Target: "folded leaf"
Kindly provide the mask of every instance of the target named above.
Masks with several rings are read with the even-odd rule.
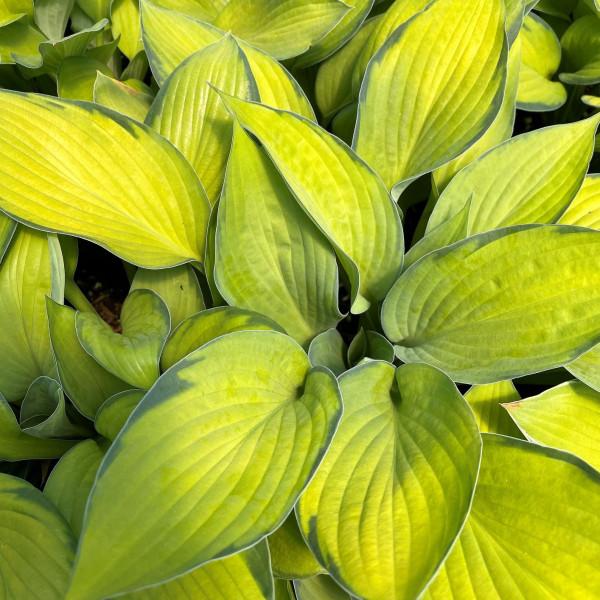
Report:
[[[333,372],[336,377],[342,374],[347,368],[346,360],[347,354],[347,347],[340,333],[335,329],[330,329],[318,335],[312,341],[308,350],[308,356],[313,366],[324,366]]]
[[[600,174],[591,174],[586,176],[578,193],[565,212],[558,221],[558,223],[582,226],[600,230]]]
[[[539,111],[551,111],[563,105],[567,98],[567,91],[559,81],[551,81],[561,62],[561,49],[559,41],[551,27],[539,17],[533,13],[525,17],[523,25],[522,44],[522,62],[517,95],[517,107],[522,110]]]
[[[59,242],[56,237],[19,225],[0,265],[0,328],[5,342],[0,347],[0,393],[10,402],[20,402],[24,397],[30,384],[40,375],[57,376],[51,350],[45,306],[45,296],[49,297],[58,302],[63,302],[64,276]]]
[[[246,549],[282,524],[326,452],[341,414],[341,400],[335,379],[327,370],[311,369],[307,356],[295,342],[278,332],[245,332],[226,335],[201,348],[169,370],[143,399],[112,446],[102,464],[88,506],[73,578],[65,600],[99,599],[173,578],[209,561]]]
[[[25,481],[5,474],[0,474],[0,523],[2,530],[2,544],[0,544],[0,575],[4,598],[11,599],[45,598],[43,600],[62,600],[68,581],[76,543],[75,536],[59,512],[41,492]]]
[[[428,222],[427,231],[436,228],[460,211],[469,195],[473,193],[468,220],[467,236],[505,226],[532,223],[554,223],[567,208],[581,187],[594,151],[594,139],[600,117],[592,117],[582,121],[540,129],[514,137],[494,148],[462,170],[450,183],[440,197]]]
[[[223,101],[242,126],[258,138],[302,207],[336,247],[339,257],[351,280],[353,312],[360,313],[367,309],[370,303],[381,299],[394,281],[401,267],[403,248],[403,235],[397,209],[376,174],[343,143],[310,121],[297,115],[222,95]],[[340,214],[353,217],[340,218]]]
[[[566,453],[506,437],[483,433],[483,452],[477,489],[469,518],[457,543],[436,578],[422,597],[426,600],[475,600],[481,598],[496,600],[563,598],[596,598],[600,592],[600,519],[600,475],[582,461]]]
[[[111,5],[111,20],[112,34],[115,39],[119,38],[119,48],[126,57],[132,60],[137,53],[143,48],[140,24],[139,2],[136,0],[112,0]]]
[[[89,494],[93,486],[97,471],[108,447],[107,443],[88,439],[78,444],[62,457],[60,461],[53,469],[44,488],[44,494],[58,509],[70,526],[76,536],[80,535],[83,521],[85,508]]]
[[[290,58],[304,53],[337,25],[351,8],[340,0],[230,0],[215,19],[215,25],[225,31],[231,30],[236,36],[280,59]]]
[[[515,226],[477,235],[427,255],[405,272],[396,283],[383,304],[382,325],[387,337],[396,344],[396,354],[403,362],[426,362],[442,369],[456,381],[471,383],[490,383],[554,368],[570,362],[600,341],[600,330],[597,317],[600,306],[600,232],[570,226],[548,225],[544,226]]]
[[[134,387],[148,390],[159,376],[159,361],[162,349],[170,329],[170,317],[168,309],[163,300],[152,291],[147,289],[137,289],[130,293],[123,304],[121,318],[122,334],[113,332],[111,328],[95,314],[78,312],[76,318],[77,335],[84,349],[102,366],[117,377]]]
[[[58,458],[70,449],[76,442],[67,440],[53,440],[34,437],[22,432],[13,411],[2,395],[0,395],[0,461],[16,461],[33,459]]]
[[[198,178],[187,161],[172,145],[146,126],[97,105],[49,98],[41,95],[23,94],[0,90],[0,208],[19,220],[43,229],[62,232],[92,240],[132,263],[149,268],[160,268],[203,259],[209,205]]]
[[[26,15],[21,14],[3,21],[0,27],[0,64],[12,64],[15,62],[13,54],[17,56],[19,59],[33,62],[39,60],[40,55],[38,49],[40,44],[46,40],[45,36],[41,34],[38,30],[30,26]]]
[[[137,406],[145,395],[147,391],[134,389],[121,392],[110,398],[100,407],[95,419],[95,426],[97,431],[103,436],[111,441],[114,441],[124,426],[133,411]]]
[[[173,143],[189,160],[201,181],[212,206],[221,193],[233,132],[233,121],[212,86],[231,94],[250,100],[259,100],[258,90],[243,51],[231,35],[227,35],[188,58],[172,73],[159,92],[146,118],[146,123]]]
[[[261,314],[241,308],[225,306],[203,311],[192,316],[185,320],[172,332],[167,341],[161,356],[161,366],[163,370],[167,370],[180,360],[207,343],[221,336],[238,331],[256,330],[271,330],[283,332],[276,322]]]
[[[581,381],[587,385],[600,392],[600,347],[596,346],[571,363],[565,366],[566,369]]]
[[[75,56],[66,58],[62,61],[58,69],[57,76],[57,85],[59,97],[67,99],[93,101],[94,89],[94,85],[98,73],[107,76],[111,76],[112,72],[105,64],[95,59],[83,56]]]
[[[559,77],[562,82],[573,85],[592,85],[600,82],[600,51],[597,41],[600,35],[600,21],[596,15],[589,15],[576,20],[567,30],[561,39],[561,44],[564,55],[564,60]]]
[[[78,339],[75,325],[76,315],[75,310],[47,299],[46,306],[52,349],[55,359],[60,382],[66,393],[77,409],[88,418],[93,419],[98,409],[107,399],[115,394],[128,388],[129,386],[104,368],[85,351]]]
[[[97,103],[137,120],[143,123],[154,98],[152,95],[132,88],[126,84],[101,73],[97,73],[93,88],[93,100]]]
[[[0,262],[2,261],[5,253],[11,241],[17,227],[17,223],[13,220],[3,213],[0,213]]]
[[[517,38],[521,30],[525,14],[526,4],[527,4],[526,0],[504,0],[506,11],[506,21],[505,26],[509,45],[512,45]]]
[[[280,527],[267,538],[271,557],[273,572],[276,577],[288,579],[300,579],[317,575],[325,572],[307,546],[299,529],[296,515],[292,512]]]
[[[287,333],[302,345],[306,345],[318,334],[336,325],[342,317],[338,309],[338,270],[335,253],[328,241],[301,209],[273,164],[237,124],[228,164],[226,180],[220,202],[216,238],[215,279],[219,291],[228,304],[266,315],[281,325]]]
[[[596,470],[600,471],[600,448],[598,444],[600,437],[600,393],[577,381],[571,381],[547,390],[537,396],[509,403],[503,405],[517,425],[530,441],[570,452],[592,465]]]
[[[247,550],[227,558],[209,563],[169,582],[143,590],[120,596],[124,600],[234,600],[271,600],[273,596],[273,588],[274,584],[269,561],[269,552],[266,541],[262,541]]]
[[[480,138],[495,119],[501,107],[506,83],[507,45],[504,29],[504,6],[502,0],[477,0],[467,3],[456,0],[434,0],[426,9],[394,32],[370,62],[360,91],[358,119],[353,144],[355,151],[378,171],[387,187],[397,198],[411,180],[452,160]],[[469,40],[468,48],[464,48],[464,38]]]
[[[190,265],[183,265],[168,269],[154,270],[138,269],[131,285],[131,291],[138,289],[148,289],[154,292],[165,302],[170,314],[171,329],[175,328],[186,318],[205,309],[204,301],[198,280],[194,271]]]
[[[63,38],[68,20],[76,0],[37,0],[35,4],[35,22],[38,27],[49,39],[56,40]]]
[[[353,595],[371,600],[415,598],[434,574],[457,537],[468,514],[479,467],[481,440],[472,412],[454,385],[445,374],[427,365],[405,365],[398,368],[383,362],[369,362],[346,373],[339,379],[344,405],[344,412],[336,435],[326,456],[310,484],[300,498],[296,509],[300,525],[311,550],[336,581]]]

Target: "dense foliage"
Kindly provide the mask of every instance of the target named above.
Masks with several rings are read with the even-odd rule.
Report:
[[[600,177],[595,173],[595,133],[600,121],[600,4],[593,0],[128,0],[0,0],[0,521],[0,600],[211,600],[598,599],[600,590]],[[117,307],[109,319],[98,305],[98,285]]]

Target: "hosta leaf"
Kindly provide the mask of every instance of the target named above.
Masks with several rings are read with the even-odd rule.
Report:
[[[548,111],[556,109],[565,103],[567,96],[566,89],[559,81],[551,81],[561,62],[561,49],[559,41],[551,27],[537,15],[531,14],[524,18],[522,40],[522,60],[517,97],[517,107],[523,110],[538,111]]]
[[[597,442],[600,438],[600,393],[577,381],[571,381],[549,389],[537,396],[509,403],[503,405],[514,421],[529,440],[573,453],[600,471],[600,446]]]
[[[213,308],[194,315],[182,322],[170,335],[165,345],[161,358],[161,367],[165,371],[186,356],[209,342],[221,336],[238,331],[255,330],[273,330],[282,331],[278,324],[264,315],[249,310],[226,306]]]
[[[13,51],[11,55],[15,62],[29,69],[33,69],[32,74],[56,73],[62,61],[67,57],[83,55],[91,40],[96,37],[99,32],[103,31],[108,22],[105,18],[92,26],[72,35],[57,41],[42,41],[39,45],[37,56],[24,56]]]
[[[509,227],[474,236],[428,255],[416,263],[400,277],[385,300],[382,311],[382,325],[387,337],[396,344],[396,355],[405,362],[427,362],[441,368],[455,380],[470,383],[490,383],[557,367],[573,360],[600,341],[600,329],[596,318],[600,307],[600,270],[597,265],[600,254],[600,232],[563,225]]]
[[[47,230],[57,231],[93,240],[131,263],[150,268],[173,266],[191,260],[202,261],[209,205],[198,178],[187,161],[165,140],[149,128],[100,106],[0,90],[0,208],[17,219]]]
[[[162,85],[178,65],[194,53],[222,37],[225,33],[207,24],[180,13],[162,9],[146,0],[141,0],[143,39],[153,73],[158,83]],[[266,53],[240,40],[237,40],[245,55],[258,89],[262,103],[301,114],[314,120],[314,114],[310,104],[301,88],[281,64]]]
[[[510,438],[483,433],[483,451],[480,474],[471,512],[460,538],[438,575],[422,598],[429,600],[472,600],[483,598],[506,600],[521,598],[536,600],[548,599],[596,598],[600,592],[600,484],[600,475],[583,462],[568,454]]]
[[[335,253],[328,241],[301,209],[273,164],[237,124],[227,170],[227,174],[219,208],[216,239],[215,279],[219,291],[228,304],[262,313],[280,324],[288,334],[302,345],[307,345],[317,334],[335,326],[342,317],[338,309],[338,270]]]
[[[432,0],[396,0],[380,18],[375,28],[365,43],[362,49],[354,68],[352,79],[352,87],[355,99],[358,97],[362,81],[370,61],[396,29],[406,22],[419,12],[426,8]]]
[[[35,23],[44,34],[51,40],[58,40],[63,38],[67,23],[74,4],[74,0],[37,0],[35,4]]]
[[[327,575],[319,575],[314,577],[294,582],[294,589],[297,600],[351,600],[350,595],[337,585],[332,578]]]
[[[394,281],[401,267],[403,248],[403,236],[397,209],[376,174],[343,143],[310,121],[297,115],[222,95],[225,104],[243,126],[257,137],[303,208],[336,247],[339,257],[351,280],[353,312],[364,312],[371,302],[381,299]],[[352,219],[340,219],[340,214],[352,215]],[[297,151],[300,147],[304,150],[300,155]]]
[[[505,25],[508,41],[511,46],[517,38],[521,30],[525,14],[526,4],[527,4],[525,0],[504,0],[506,11],[506,21]]]
[[[74,534],[59,512],[41,492],[25,481],[5,474],[0,474],[0,562],[0,580],[2,581],[3,597],[7,599],[32,600],[40,598],[47,600],[62,600],[68,582],[76,541]]]
[[[48,458],[59,458],[77,442],[63,440],[50,440],[33,437],[22,432],[13,411],[2,395],[0,395],[0,461],[13,461]]]
[[[482,136],[495,119],[501,107],[506,82],[507,46],[504,30],[504,8],[502,0],[477,0],[466,3],[455,0],[435,0],[424,11],[395,31],[370,62],[360,91],[358,119],[353,144],[355,151],[378,171],[387,187],[396,198],[411,180],[452,160]],[[468,51],[464,46],[464,38],[469,39]]]
[[[520,397],[511,380],[484,385],[472,386],[464,396],[472,409],[481,432],[497,433],[519,438],[523,437],[519,430],[501,405],[505,403],[519,401]]]
[[[122,381],[105,369],[84,350],[78,339],[75,325],[76,315],[75,310],[47,299],[46,306],[52,349],[55,359],[60,382],[66,393],[77,409],[88,418],[93,419],[99,407],[110,397],[128,387],[126,383]]]
[[[74,56],[64,59],[61,63],[57,73],[57,81],[58,95],[62,98],[76,100],[80,100],[93,101],[94,90],[94,86],[96,79],[98,73],[108,76],[112,75],[111,71],[104,63],[92,58],[81,56]]]
[[[294,62],[295,68],[302,68],[319,62],[330,55],[352,37],[362,24],[374,4],[374,0],[349,0],[344,3],[351,8],[337,24],[334,28],[330,31],[319,41]]]
[[[187,58],[172,74],[159,92],[147,116],[146,123],[173,143],[189,160],[202,182],[210,202],[213,206],[221,191],[231,144],[233,128],[233,120],[223,105],[217,93],[210,85],[229,93],[250,100],[258,100],[258,91],[243,51],[231,35],[227,35]]]
[[[585,179],[580,190],[558,222],[559,223],[582,226],[600,230],[600,174],[589,174]]]
[[[101,73],[97,73],[93,88],[93,101],[139,121],[143,122],[154,99],[152,95],[132,88],[126,84]]]
[[[218,15],[228,2],[230,0],[153,0],[154,4],[160,7],[180,12],[200,20],[211,23]]]
[[[376,17],[365,22],[356,34],[337,52],[321,64],[315,79],[315,95],[316,103],[323,117],[324,122],[328,123],[338,110],[354,101],[356,97],[352,88],[352,74],[356,63],[363,47],[369,37],[373,32],[377,24],[382,17]]]
[[[58,509],[76,535],[80,535],[87,500],[95,479],[97,471],[108,447],[107,443],[89,439],[80,443],[65,454],[53,469],[44,488],[44,494]]]
[[[600,38],[600,21],[596,15],[589,15],[576,20],[567,30],[561,39],[561,44],[564,56],[564,60],[559,79],[565,83],[575,85],[592,85],[600,82],[600,50],[597,43]]]
[[[394,359],[394,349],[391,343],[385,337],[378,333],[361,328],[349,345],[347,357],[349,365],[354,366],[361,363],[366,360],[380,360],[392,363]]]
[[[13,64],[15,61],[12,55],[15,54],[21,59],[25,59],[33,62],[39,59],[40,54],[38,48],[40,44],[46,40],[45,36],[29,25],[27,15],[20,15],[3,22],[0,28],[0,64]]]
[[[99,409],[95,419],[95,426],[98,433],[110,440],[114,441],[122,429],[131,414],[146,394],[146,390],[126,390],[115,395],[108,399]]]
[[[15,232],[17,226],[16,222],[3,213],[0,213],[0,262],[2,261],[5,253],[10,243]]]
[[[193,269],[190,265],[183,265],[168,269],[154,270],[138,269],[131,285],[131,291],[138,289],[148,289],[153,291],[165,302],[170,314],[171,329],[173,329],[190,316],[205,309],[205,305],[199,283]]]
[[[134,412],[104,459],[88,505],[76,566],[66,600],[99,599],[172,578],[213,559],[227,556],[250,546],[278,527],[288,514],[325,453],[341,415],[341,400],[335,379],[327,370],[311,370],[308,359],[297,343],[277,332],[245,331],[224,336],[198,350],[163,375]]]
[[[325,573],[306,544],[299,529],[295,514],[291,513],[280,527],[267,538],[271,557],[273,572],[276,577],[288,579],[299,579]]]
[[[122,53],[131,60],[143,48],[140,24],[140,19],[139,4],[138,0],[112,0],[111,5],[111,23],[113,38],[119,38],[118,46]]]
[[[41,375],[56,377],[56,371],[51,351],[44,297],[48,296],[58,302],[63,302],[64,278],[60,248],[57,238],[19,225],[0,265],[0,328],[5,342],[0,347],[0,393],[10,402],[20,402],[34,379]]]
[[[554,223],[569,205],[582,185],[594,148],[595,134],[600,117],[594,117],[579,122],[540,129],[514,137],[496,147],[463,169],[451,182],[440,197],[429,220],[427,231],[438,227],[460,211],[469,195],[473,193],[468,221],[467,236],[505,226],[530,223]]]
[[[331,129],[333,133],[349,146],[352,144],[352,138],[356,124],[358,107],[358,102],[353,102],[339,111],[331,122]]]
[[[335,329],[330,329],[314,337],[310,345],[308,351],[309,358],[313,366],[325,366],[337,376],[341,375],[347,368],[346,360],[347,352],[347,347],[340,333]]]
[[[536,11],[544,13],[570,22],[571,15],[579,1],[580,0],[540,0],[534,3]]]
[[[512,136],[516,110],[516,98],[519,81],[519,77],[521,66],[521,42],[519,38],[512,46],[509,52],[508,61],[506,86],[501,108],[493,122],[481,138],[455,159],[435,170],[433,176],[436,188],[441,193],[459,171],[484,153]]]
[[[95,21],[99,21],[101,19],[109,17],[111,0],[76,0],[77,3],[85,13]]]
[[[572,374],[587,385],[600,392],[600,347],[596,346],[565,367]]]
[[[0,0],[0,19],[4,19],[4,18],[12,15],[23,14],[27,15],[28,19],[32,22],[34,15],[34,9],[33,0]]]
[[[20,425],[24,432],[35,437],[55,439],[60,438],[78,438],[86,437],[91,432],[81,422],[77,422],[76,415],[67,406],[62,389],[57,381],[46,376],[41,376],[34,381],[29,388],[21,406],[20,415]]]
[[[231,30],[234,34],[278,59],[288,58],[302,54],[332,30],[350,10],[349,6],[339,0],[230,0],[215,20],[215,25],[225,31]]]
[[[382,362],[369,362],[346,373],[339,380],[344,403],[344,413],[334,440],[323,462],[297,505],[300,526],[309,545],[317,558],[338,582],[353,595],[370,599],[415,598],[433,575],[459,533],[469,510],[479,467],[481,443],[477,426],[469,407],[448,377],[428,365],[405,365],[396,370],[392,365]]]
[[[95,314],[78,312],[76,318],[77,335],[84,349],[104,368],[132,386],[148,390],[159,376],[159,358],[170,328],[170,318],[168,308],[161,298],[149,289],[136,289],[128,295],[122,307],[121,316],[122,334],[116,333]]]
[[[262,541],[251,548],[233,556],[209,563],[167,583],[119,597],[125,600],[273,600],[273,581],[269,561],[269,552],[266,541]]]

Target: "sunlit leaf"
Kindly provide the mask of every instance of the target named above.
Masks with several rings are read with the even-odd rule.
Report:
[[[127,57],[131,60],[143,48],[140,24],[140,19],[139,4],[138,0],[112,0],[111,5],[111,25],[114,38],[119,38],[119,48],[123,53]]]
[[[66,599],[98,599],[170,579],[208,561],[233,554],[252,545],[279,526],[292,508],[326,451],[341,415],[341,400],[335,379],[327,370],[311,369],[308,358],[293,340],[277,332],[245,331],[223,336],[189,356],[164,374],[135,410],[103,461],[89,502],[75,568]]]
[[[100,72],[97,74],[93,87],[93,101],[139,121],[143,122],[155,97],[143,91],[135,90],[124,83],[105,75]]]
[[[597,315],[600,308],[600,270],[598,264],[600,253],[600,233],[589,229],[558,225],[532,226],[504,228],[477,235],[427,255],[405,272],[395,284],[383,305],[382,324],[387,337],[396,344],[396,354],[403,362],[426,362],[442,369],[455,380],[470,383],[490,383],[553,368],[572,361],[600,341]]]
[[[375,168],[396,198],[411,180],[454,159],[482,136],[495,119],[501,107],[506,83],[507,59],[507,44],[504,32],[504,6],[502,0],[476,0],[466,3],[455,0],[434,0],[424,11],[395,31],[370,62],[360,91],[358,119],[353,144],[357,153]],[[470,39],[467,49],[462,45],[465,38]]]
[[[113,74],[106,65],[99,61],[92,58],[81,56],[74,56],[64,59],[61,63],[57,73],[57,84],[59,97],[67,99],[93,101],[94,90],[94,86],[98,72],[105,76],[110,76]]]
[[[146,390],[126,390],[115,395],[108,399],[100,408],[97,413],[95,420],[95,426],[98,433],[110,440],[114,441],[124,426],[131,414],[146,394]]]
[[[581,188],[565,212],[561,217],[558,222],[559,223],[582,226],[600,230],[600,174],[589,174],[584,180]]]
[[[438,370],[426,365],[405,365],[396,370],[392,365],[382,362],[371,362],[347,372],[339,379],[344,405],[344,412],[338,430],[326,457],[296,506],[300,526],[311,549],[336,581],[355,596],[376,600],[381,599],[416,597],[434,574],[459,533],[468,514],[479,467],[481,444],[478,430],[471,410],[449,378]]]
[[[294,582],[294,590],[297,600],[351,600],[350,595],[337,585],[331,577],[327,575],[318,575],[314,577]]]
[[[202,261],[209,205],[198,178],[187,161],[165,140],[146,126],[94,104],[76,102],[0,90],[0,208],[20,220],[38,227],[91,239],[132,263],[149,268],[173,266],[191,260]],[[27,128],[20,126],[26,114]]]

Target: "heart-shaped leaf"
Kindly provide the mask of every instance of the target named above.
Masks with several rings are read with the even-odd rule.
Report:
[[[296,507],[300,526],[313,553],[334,579],[354,596],[372,600],[415,598],[434,574],[457,537],[468,514],[479,468],[481,441],[472,412],[454,385],[445,374],[427,365],[405,365],[396,369],[386,362],[369,362],[342,375],[339,381],[344,403],[344,413],[335,437],[323,462]]]
[[[62,232],[92,240],[132,263],[149,268],[168,267],[192,260],[203,261],[209,205],[198,178],[185,158],[173,146],[145,125],[96,105],[0,90],[0,208],[19,220],[43,229]],[[20,126],[24,118],[28,124],[27,129]]]
[[[170,579],[211,560],[233,554],[248,547],[277,528],[287,516],[321,460],[331,440],[341,414],[341,400],[335,379],[326,369],[310,369],[308,358],[294,341],[280,333],[268,331],[242,331],[223,336],[188,356],[164,374],[135,410],[103,461],[89,502],[75,569],[66,600],[98,599]]]
[[[495,119],[501,107],[506,83],[507,45],[504,29],[505,10],[502,0],[473,0],[467,3],[454,0],[434,0],[427,8],[394,32],[370,62],[360,92],[358,118],[352,146],[359,155],[375,168],[394,197],[398,197],[411,180],[454,159],[482,136]],[[463,49],[464,39],[469,39],[468,52]]]
[[[364,312],[371,302],[381,299],[394,281],[401,267],[403,248],[403,235],[398,212],[379,177],[349,148],[333,136],[307,119],[291,113],[272,109],[262,105],[248,102],[221,94],[223,101],[242,126],[258,138],[302,207],[336,247],[341,262],[348,273],[352,284],[352,310],[357,313]],[[352,219],[340,219],[340,214],[352,215]],[[299,146],[304,150],[298,154]]]
[[[383,304],[382,325],[387,337],[396,344],[396,355],[405,362],[426,362],[442,369],[456,381],[471,383],[490,383],[553,368],[570,362],[600,341],[600,330],[597,317],[600,310],[600,233],[589,229],[560,225],[532,226],[509,227],[477,235],[427,255],[416,263],[399,278]]]
[[[97,362],[114,375],[132,386],[148,390],[159,376],[159,361],[162,349],[170,329],[170,318],[168,308],[159,296],[147,289],[139,289],[131,292],[127,297],[122,307],[121,318],[122,334],[116,333],[95,314],[78,312],[76,318],[77,335],[83,347]]]
[[[236,125],[235,137],[228,164],[226,180],[220,201],[216,234],[215,279],[219,291],[228,304],[258,312],[269,317],[281,325],[287,333],[302,345],[306,345],[318,334],[336,325],[342,317],[338,309],[338,270],[335,253],[329,242],[300,207],[270,160],[255,144],[240,126]]]

